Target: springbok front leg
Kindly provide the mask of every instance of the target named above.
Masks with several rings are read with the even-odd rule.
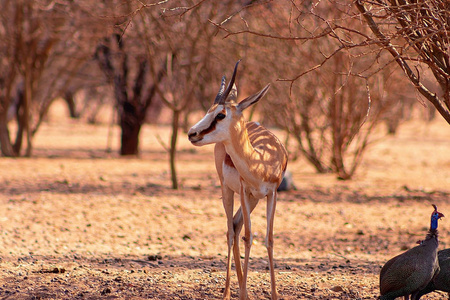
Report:
[[[242,286],[244,281],[243,275],[240,258],[239,241],[240,233],[242,229],[244,223],[242,210],[241,206],[236,213],[233,219],[234,227],[234,241],[233,248],[235,264],[240,290],[242,292]],[[258,203],[259,199],[253,198],[255,197],[250,196],[249,200],[250,214],[251,214]],[[247,297],[247,293],[245,290],[245,297]]]
[[[231,264],[231,248],[233,248],[233,255],[235,263],[235,267],[240,289],[242,291],[242,283],[244,282],[242,269],[240,257],[239,242],[240,233],[242,229],[244,223],[243,218],[242,208],[240,207],[232,219],[228,216],[231,216],[233,209],[233,191],[229,189],[223,192],[223,193],[224,205],[227,216],[228,229],[227,234],[228,249],[227,268],[226,281],[225,288],[223,296],[224,299],[230,299],[230,286]],[[258,198],[250,197],[250,214],[254,209],[258,202]]]
[[[223,205],[226,213],[227,221],[227,246],[228,244],[227,260],[226,281],[224,290],[223,299],[230,299],[230,287],[231,265],[231,249],[233,248],[236,272],[237,273],[238,281],[241,282],[242,280],[242,271],[240,259],[239,248],[238,241],[236,241],[236,236],[239,236],[239,232],[236,234],[233,215],[234,199],[234,192],[229,188],[223,185],[222,190],[222,195]]]
[[[273,300],[278,299],[276,287],[276,283],[274,266],[273,255],[273,247],[274,241],[273,234],[274,220],[276,208],[277,195],[275,190],[267,195],[267,228],[265,244],[268,252],[271,281],[271,291]]]
[[[224,145],[221,143],[217,143],[214,150],[216,167],[222,187],[222,200],[227,219],[227,243],[228,247],[227,258],[227,264],[225,288],[223,294],[223,299],[230,299],[230,283],[232,260],[231,249],[233,249],[233,253],[238,281],[242,282],[242,270],[239,249],[239,235],[242,225],[236,225],[240,221],[236,221],[241,214],[239,209],[235,216],[233,218],[234,202],[234,192],[224,181],[224,162],[226,158],[226,153]],[[237,170],[236,173],[232,175],[238,176]],[[242,224],[242,215],[240,218]]]

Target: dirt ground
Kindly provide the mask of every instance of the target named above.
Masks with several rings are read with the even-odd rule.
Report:
[[[145,126],[141,134],[142,155],[138,158],[118,158],[119,130],[106,125],[88,125],[59,116],[53,116],[44,125],[35,138],[33,158],[0,158],[0,299],[221,299],[225,279],[226,243],[226,221],[220,198],[219,182],[214,169],[212,146],[195,148],[188,143],[185,134],[180,136],[178,166],[181,189],[172,191],[166,151],[159,141],[168,141],[168,127]],[[275,224],[275,254],[277,286],[280,299],[375,299],[379,296],[378,275],[381,267],[386,260],[415,245],[416,241],[425,238],[433,203],[445,214],[450,216],[450,126],[440,119],[429,123],[414,121],[403,124],[396,136],[389,136],[372,145],[367,152],[355,178],[347,182],[337,180],[334,175],[319,175],[301,159],[289,164],[297,189],[279,194]],[[252,225],[254,236],[249,277],[249,298],[267,300],[270,296],[270,279],[264,242],[265,228],[265,201],[261,202],[252,215]],[[440,249],[450,246],[450,221],[445,217],[440,223]],[[446,294],[435,292],[421,299],[446,299]],[[238,296],[237,278],[232,276],[232,299]],[[111,145],[112,152],[105,151]]]

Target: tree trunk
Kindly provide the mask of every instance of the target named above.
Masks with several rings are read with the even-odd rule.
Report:
[[[139,155],[139,135],[141,127],[141,121],[134,106],[127,101],[123,106],[120,118],[120,124],[122,132],[121,135],[121,146],[120,155]]]
[[[172,132],[171,142],[170,149],[170,167],[171,171],[172,187],[174,189],[178,189],[178,183],[176,169],[176,148],[178,133],[179,125],[180,111],[178,110],[173,110]]]
[[[74,94],[72,91],[68,90],[64,92],[64,99],[68,106],[69,112],[71,118],[75,119],[79,118],[79,114],[76,111],[76,107],[74,98]]]
[[[121,148],[120,155],[138,155],[139,153],[139,138],[140,126],[122,126],[121,144]]]
[[[19,156],[22,148],[23,140],[24,122],[25,124],[24,117],[25,119],[24,112],[24,103],[25,91],[23,85],[18,88],[16,96],[17,105],[15,109],[17,124],[17,128],[16,135],[13,146],[13,150],[16,155]]]
[[[33,95],[32,94],[32,83],[31,70],[27,70],[25,73],[25,83],[23,110],[24,117],[23,118],[23,127],[27,136],[27,146],[25,156],[30,158],[32,150],[32,145],[30,127],[30,107]]]
[[[2,155],[8,157],[15,157],[16,155],[12,146],[10,138],[9,131],[7,125],[7,111],[3,112],[5,113],[0,113],[0,146]]]

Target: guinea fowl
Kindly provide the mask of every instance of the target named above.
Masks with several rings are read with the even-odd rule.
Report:
[[[433,204],[434,210],[431,216],[431,225],[425,240],[419,245],[389,260],[382,268],[380,274],[380,286],[381,300],[393,300],[398,297],[404,296],[404,300],[408,300],[410,294],[412,300],[418,299],[420,291],[426,287],[427,285],[439,271],[439,267],[437,255],[438,241],[438,220],[445,215],[437,211],[437,207]]]
[[[427,287],[419,292],[417,300],[424,295],[437,290],[447,292],[450,300],[450,248],[438,251],[438,259],[440,268],[440,272],[434,278],[427,286]]]

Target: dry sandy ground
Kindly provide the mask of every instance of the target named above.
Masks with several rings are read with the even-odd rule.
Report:
[[[177,191],[170,189],[167,154],[157,139],[168,140],[168,128],[145,126],[142,133],[142,154],[140,158],[118,158],[118,128],[112,130],[112,153],[106,153],[108,125],[87,125],[74,121],[51,118],[36,135],[33,158],[0,158],[0,299],[220,299],[224,285],[226,253],[226,227],[213,160],[212,147],[193,148],[181,134],[179,147],[178,166],[181,188]],[[376,299],[378,295],[378,275],[383,262],[411,247],[426,235],[433,203],[437,204],[440,211],[450,216],[450,126],[439,119],[430,123],[413,122],[404,124],[397,136],[388,137],[373,145],[368,151],[355,179],[349,182],[337,181],[333,175],[317,175],[302,159],[289,164],[298,190],[280,193],[275,222],[275,254],[278,291],[281,299]],[[249,277],[249,298],[266,300],[270,295],[270,281],[264,244],[265,224],[265,204],[262,200],[252,215],[254,239]],[[450,221],[445,217],[440,223],[441,249],[450,246]],[[232,298],[238,297],[237,278],[232,276]],[[421,299],[445,299],[444,293],[432,293]]]

